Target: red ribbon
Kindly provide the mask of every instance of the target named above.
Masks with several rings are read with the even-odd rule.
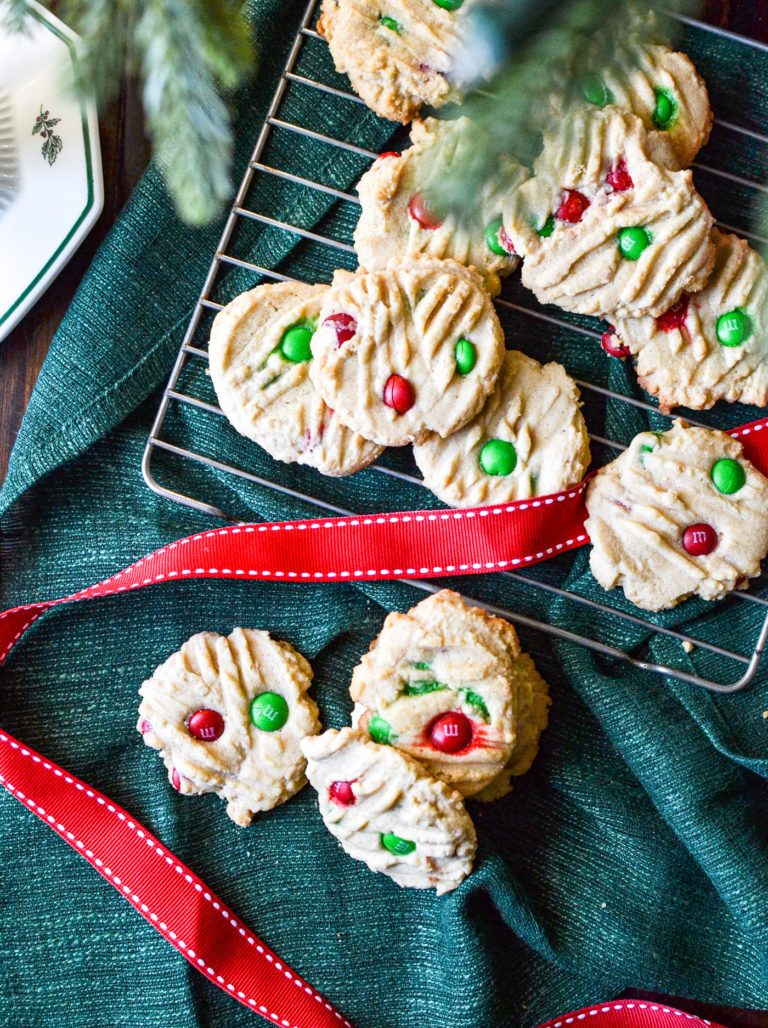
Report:
[[[690,1028],[701,1028],[705,1026],[712,1028],[721,1028],[720,1025],[662,1004],[636,1000],[623,1000],[597,1005],[564,1015],[547,1022],[538,1028],[579,1028],[588,1024],[597,1028],[674,1028],[680,1028],[684,1023]]]
[[[533,564],[586,543],[584,484],[552,496],[463,511],[416,511],[224,528],[201,533],[168,545],[102,582],[64,598],[21,606],[0,614],[0,666],[25,631],[47,610],[58,604],[116,594],[165,581],[198,578],[291,581],[358,581],[484,573]],[[350,1024],[317,992],[289,968],[235,916],[219,898],[147,830],[106,797],[0,730],[0,783],[69,843],[200,971],[247,1006],[285,1028],[325,1028]],[[743,442],[745,457],[768,474],[768,418],[731,431]],[[620,1009],[616,1004],[572,1016],[579,1020],[608,1017]],[[666,1028],[656,1015],[653,1022],[641,1018],[637,1028],[653,1025]],[[560,1028],[569,1018],[545,1027]],[[655,1015],[667,1009],[647,1007]]]

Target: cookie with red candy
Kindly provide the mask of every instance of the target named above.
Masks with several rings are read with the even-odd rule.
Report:
[[[268,810],[288,799],[305,784],[305,759],[300,748],[301,739],[320,730],[316,704],[307,694],[313,674],[309,663],[289,643],[273,639],[266,631],[237,628],[227,637],[209,631],[195,634],[142,684],[137,728],[147,746],[159,751],[172,786],[185,796],[214,792],[227,802],[227,815],[238,825],[247,826],[256,812]]]
[[[549,704],[548,689],[529,656],[521,652],[517,635],[511,624],[465,602],[457,593],[444,589],[404,613],[389,614],[380,633],[354,671],[349,693],[356,704],[353,721],[377,743],[393,746],[419,761],[429,774],[448,783],[463,795],[492,800],[510,791],[510,777],[526,772],[537,752],[540,733],[546,725]]]
[[[320,812],[327,829],[336,837],[347,854],[366,863],[371,870],[389,875],[399,886],[422,889],[433,888],[439,896],[456,888],[471,871],[476,845],[476,832],[459,793],[434,778],[417,762],[395,748],[374,742],[368,734],[348,727],[303,740],[302,748],[308,760],[307,777],[317,792]]]
[[[542,303],[552,303],[578,313],[611,317],[658,316],[674,304],[683,291],[695,291],[704,285],[714,262],[714,247],[709,236],[714,219],[694,188],[690,172],[673,170],[659,163],[659,143],[652,145],[639,117],[614,110],[594,111],[576,109],[552,125],[544,135],[543,149],[534,165],[534,175],[511,194],[503,209],[503,227],[523,260],[522,279]]]
[[[477,413],[496,382],[504,355],[504,335],[492,303],[477,272],[453,261],[416,257],[391,262],[380,271],[339,272],[323,299],[317,327],[311,341],[312,356],[309,377],[336,418],[354,432],[377,444],[398,446],[423,439],[431,431],[444,437],[457,430]],[[464,361],[461,354],[471,348],[472,362]]]
[[[383,154],[362,177],[357,187],[361,202],[361,214],[354,236],[354,244],[361,265],[369,270],[385,267],[392,258],[424,254],[432,257],[452,259],[477,269],[491,295],[496,295],[501,289],[501,278],[510,274],[520,262],[501,222],[502,201],[528,174],[512,156],[500,158],[496,175],[486,181],[476,196],[470,198],[460,211],[444,213],[431,209],[430,202],[440,184],[441,177],[470,160],[474,151],[485,146],[486,134],[467,117],[451,121],[432,118],[412,124],[411,145],[400,154]]]
[[[723,432],[690,426],[678,420],[667,433],[640,433],[621,456],[597,472],[587,488],[586,504],[589,515],[585,526],[592,543],[590,566],[595,578],[607,590],[621,585],[628,600],[644,609],[655,611],[671,608],[693,594],[712,601],[735,589],[746,589],[750,579],[760,573],[760,564],[768,551],[768,480],[744,458],[740,441]]]
[[[337,72],[347,73],[354,90],[370,108],[382,117],[405,124],[411,121],[425,104],[435,108],[461,96],[451,75],[460,29],[461,8],[470,6],[473,0],[358,0],[323,0],[317,30],[328,42]]]
[[[613,328],[614,336],[636,359],[639,382],[648,392],[658,397],[660,408],[666,412],[678,405],[694,409],[707,409],[719,400],[766,406],[768,402],[768,269],[763,258],[739,237],[713,229],[712,237],[716,250],[714,267],[703,289],[693,294],[684,294],[678,302],[657,318],[617,319]]]
[[[236,297],[219,312],[213,323],[209,346],[209,366],[212,381],[223,412],[236,430],[261,446],[275,459],[308,465],[329,476],[346,476],[370,464],[381,453],[381,448],[346,428],[312,385],[308,369],[312,358],[310,344],[327,286],[295,282],[266,283]]]

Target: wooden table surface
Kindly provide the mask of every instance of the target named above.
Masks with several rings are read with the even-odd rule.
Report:
[[[139,91],[134,83],[126,83],[119,98],[100,118],[100,126],[105,188],[105,208],[97,224],[72,261],[28,314],[0,346],[0,480],[5,477],[9,456],[25,410],[52,339],[96,250],[112,225],[147,165],[149,150],[143,129]],[[709,0],[705,16],[714,23],[768,43],[768,0]],[[684,999],[628,990],[622,996],[666,1001],[684,1010],[734,1028],[768,1028],[768,1011],[752,1011],[717,1007]]]

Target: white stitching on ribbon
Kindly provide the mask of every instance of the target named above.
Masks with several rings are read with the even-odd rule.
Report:
[[[346,1028],[352,1028],[351,1024],[339,1014],[312,987],[289,971],[260,945],[234,917],[214,899],[195,875],[189,874],[163,847],[102,797],[35,755],[0,731],[0,741],[49,770],[102,805],[147,844],[157,856],[169,863],[189,883],[252,945],[262,954],[278,973],[302,986],[305,991],[338,1017]],[[61,835],[76,846],[81,855],[104,876],[112,880],[114,884],[136,908],[149,917],[153,925],[194,963],[212,978],[252,1006],[287,1028],[298,1028],[257,1004],[255,1000],[247,997],[215,972],[182,940],[125,884],[71,832],[36,803],[0,776],[0,782],[6,789],[38,814]]]

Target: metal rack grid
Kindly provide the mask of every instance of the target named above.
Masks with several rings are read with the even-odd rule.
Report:
[[[224,306],[212,298],[215,283],[225,269],[240,269],[255,276],[246,289],[263,280],[288,281],[294,277],[272,268],[255,264],[236,254],[238,228],[245,222],[285,233],[307,246],[327,248],[354,258],[354,250],[349,244],[308,229],[278,220],[248,208],[247,199],[258,175],[281,179],[347,204],[359,205],[358,199],[350,193],[266,162],[263,155],[275,130],[291,133],[297,147],[308,138],[342,152],[372,161],[379,155],[355,144],[325,134],[282,117],[289,88],[312,89],[317,95],[362,104],[358,97],[347,90],[302,74],[299,67],[301,52],[309,41],[322,39],[311,27],[320,0],[310,0],[298,31],[196,305],[160,405],[143,455],[142,470],[147,485],[159,495],[229,522],[241,520],[201,498],[180,492],[158,481],[154,463],[165,456],[239,478],[309,504],[321,511],[339,515],[357,513],[323,499],[323,478],[317,474],[317,495],[291,488],[283,482],[256,475],[246,469],[184,447],[163,436],[174,404],[221,418],[221,432],[230,431],[220,407],[184,390],[184,372],[190,362],[207,362],[207,351],[196,343],[206,335],[204,320]],[[613,604],[613,594],[607,594],[603,603],[575,594],[564,585],[537,579],[532,570],[500,573],[502,577],[561,599],[571,601],[594,617],[619,619],[623,627],[636,627],[655,637],[676,641],[683,652],[692,650],[716,660],[719,674],[710,678],[667,663],[658,663],[595,638],[465,595],[471,602],[527,628],[584,646],[592,651],[648,671],[672,677],[722,694],[741,690],[753,679],[768,638],[768,600],[753,593],[737,592],[719,604],[756,605],[762,620],[757,626],[750,652],[739,652],[674,627],[666,627]],[[539,308],[532,297],[526,305],[498,297],[497,306],[533,318],[536,322],[599,340],[601,332]],[[584,397],[591,395],[661,416],[656,406],[582,379],[576,379]],[[725,169],[698,162],[694,168],[758,192],[768,192],[766,186]],[[768,47],[684,17],[684,24],[768,53]],[[768,148],[768,136],[718,117],[714,123]],[[426,489],[417,476],[376,463],[368,471]],[[592,442],[615,452],[624,449],[618,442],[590,433]],[[405,580],[412,588],[434,593],[441,587],[426,581]],[[761,244],[768,240],[751,232],[718,222],[726,230],[736,231]],[[687,417],[692,424],[705,423]]]

